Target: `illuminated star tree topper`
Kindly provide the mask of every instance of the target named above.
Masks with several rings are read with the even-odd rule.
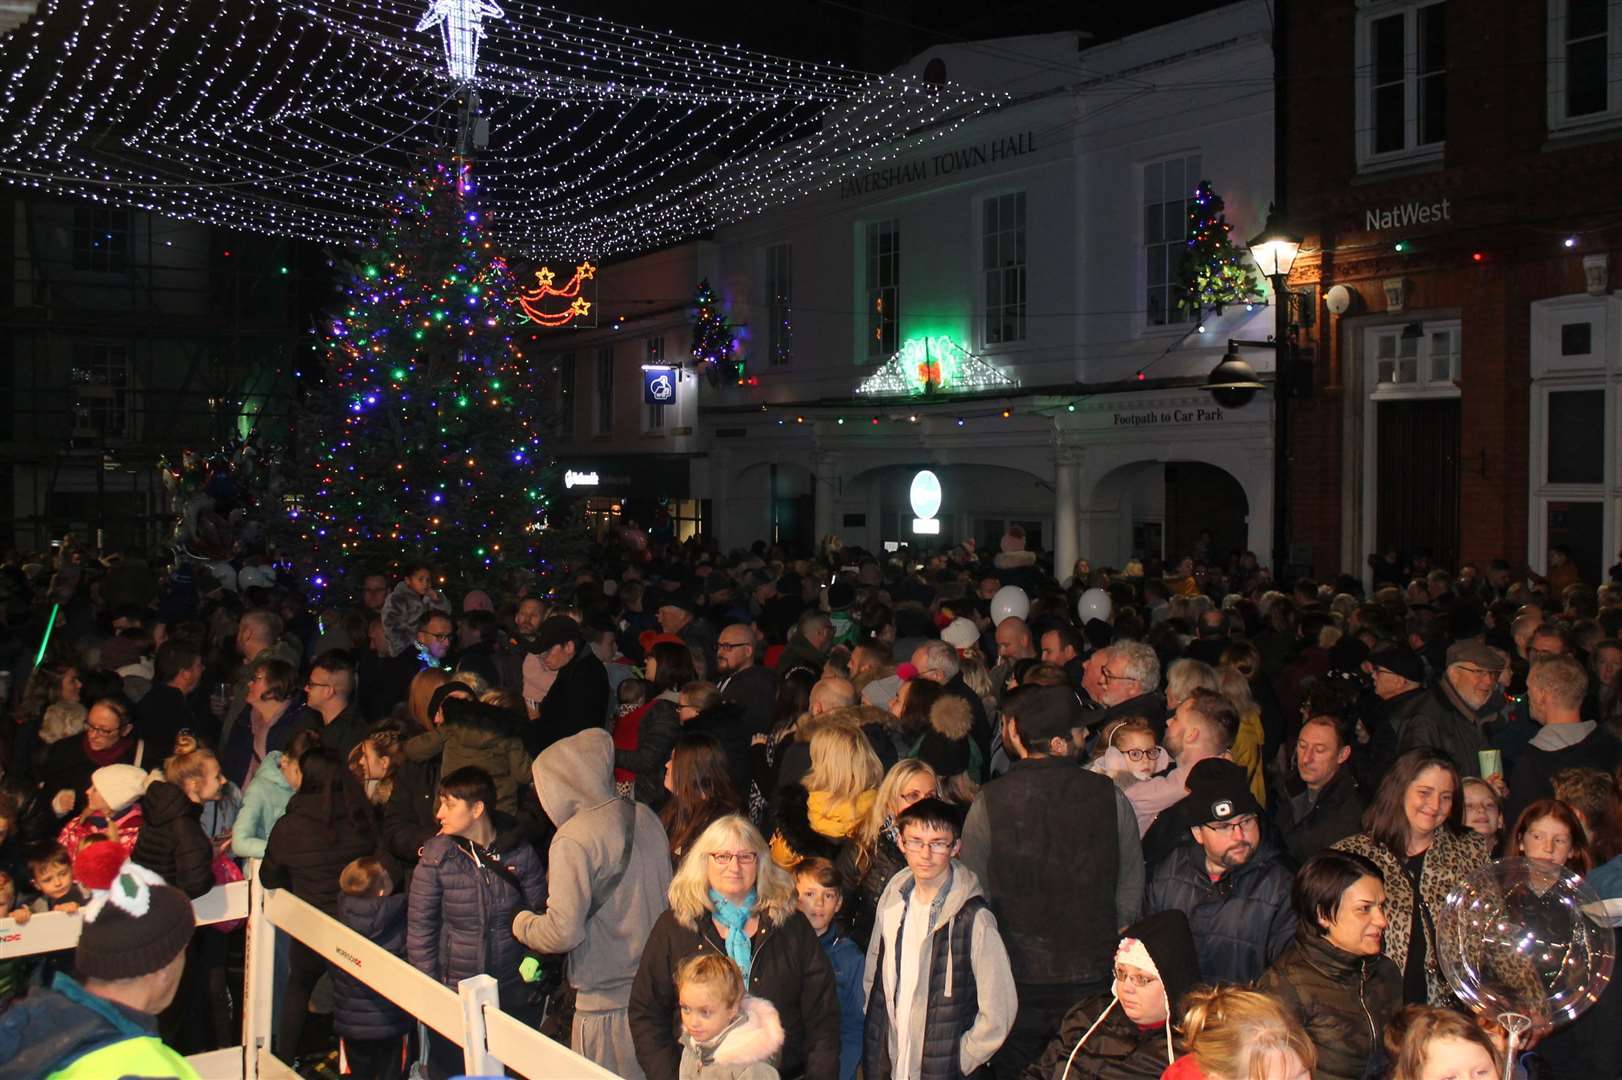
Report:
[[[414,28],[419,32],[440,26],[449,76],[453,81],[465,83],[474,81],[480,44],[485,34],[482,20],[505,18],[504,10],[489,0],[432,0],[429,9]]]

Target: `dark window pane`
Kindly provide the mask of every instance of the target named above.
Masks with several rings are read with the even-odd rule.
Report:
[[[1422,79],[1419,83],[1419,145],[1429,145],[1445,141],[1446,135],[1447,86],[1445,75],[1437,74]]]
[[[1402,80],[1404,72],[1404,16],[1400,14],[1376,20],[1372,25],[1372,57],[1374,82],[1380,84]]]
[[[1159,203],[1145,208],[1145,243],[1156,243],[1165,239],[1162,213]]]
[[[1374,152],[1379,153],[1401,150],[1405,145],[1404,86],[1400,81],[1389,86],[1378,89],[1374,96]]]
[[[1585,322],[1562,324],[1561,331],[1561,356],[1584,356],[1592,353],[1592,324]]]
[[[1547,503],[1547,542],[1550,547],[1561,545],[1567,547],[1583,581],[1598,583],[1604,558],[1603,543],[1604,504],[1599,502],[1551,502]]]
[[[1566,0],[1567,16],[1565,32],[1565,40],[1570,41],[1606,33],[1608,0]]]
[[[1422,74],[1441,71],[1446,67],[1446,4],[1437,4],[1418,11],[1419,56],[1418,71]]]
[[[1600,37],[1568,45],[1566,59],[1566,114],[1573,117],[1603,112],[1607,109],[1607,69],[1606,38]]]
[[[1604,478],[1604,390],[1582,390],[1549,393],[1547,432],[1547,479],[1549,483],[1602,483]]]

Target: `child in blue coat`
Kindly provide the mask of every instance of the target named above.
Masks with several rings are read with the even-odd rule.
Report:
[[[841,1042],[840,1063],[840,1080],[853,1080],[862,1059],[865,1003],[863,994],[864,952],[842,932],[834,922],[843,905],[841,882],[834,864],[825,858],[813,857],[802,860],[795,867],[797,907],[816,931],[835,975],[840,1011]]]

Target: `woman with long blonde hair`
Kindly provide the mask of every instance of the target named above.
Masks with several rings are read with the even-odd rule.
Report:
[[[628,1017],[637,1059],[647,1076],[677,1076],[682,1052],[673,1024],[678,1004],[674,973],[684,960],[703,951],[725,955],[738,965],[749,993],[776,1006],[785,1035],[778,1068],[782,1076],[835,1076],[839,1074],[840,1016],[835,980],[815,931],[795,907],[794,879],[774,862],[762,834],[744,817],[729,814],[710,825],[692,845],[675,872],[669,891],[670,908],[661,915],[650,933],[629,998]]]
[[[789,871],[802,859],[813,855],[834,860],[844,842],[855,833],[872,808],[884,774],[882,764],[862,731],[850,723],[824,723],[814,728],[809,741],[811,768],[802,781],[779,789],[775,817],[779,825],[771,840],[772,855],[781,868]]]
[[[890,879],[907,864],[900,848],[894,822],[897,814],[925,797],[939,797],[939,779],[933,768],[921,759],[905,758],[893,765],[880,784],[868,814],[855,834],[847,840],[835,861],[846,891],[854,897],[848,909],[851,938],[864,948],[871,932],[878,901]]]

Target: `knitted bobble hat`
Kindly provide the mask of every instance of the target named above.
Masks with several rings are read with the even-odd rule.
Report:
[[[165,884],[158,874],[130,860],[120,844],[101,840],[82,849],[74,861],[74,878],[91,892],[91,901],[83,908],[83,924],[75,956],[76,967],[84,977],[111,981],[134,978],[162,970],[187,948],[196,924],[190,901],[181,891]]]

